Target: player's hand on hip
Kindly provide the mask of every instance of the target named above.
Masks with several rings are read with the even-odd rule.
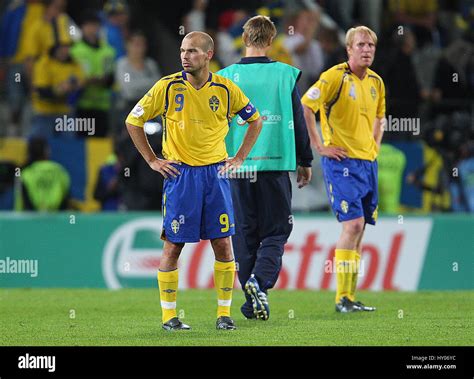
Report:
[[[347,152],[344,148],[335,146],[321,146],[317,148],[318,153],[322,156],[324,156],[335,159],[339,161],[342,159],[347,158]]]
[[[306,167],[298,166],[297,171],[297,180],[298,188],[302,188],[310,183],[312,175],[312,172],[311,167]]]
[[[180,173],[172,164],[174,163],[177,164],[180,164],[180,162],[172,160],[168,160],[156,158],[156,159],[150,162],[149,165],[153,170],[158,172],[163,175],[166,179],[170,176],[174,178],[181,174]]]
[[[234,172],[243,164],[243,159],[240,159],[242,158],[236,156],[236,157],[229,158],[225,160],[224,166],[219,170],[219,174],[221,175],[226,173],[229,172],[233,173]]]

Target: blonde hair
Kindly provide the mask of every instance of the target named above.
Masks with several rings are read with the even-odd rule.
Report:
[[[276,36],[277,32],[276,28],[274,24],[269,17],[260,15],[258,15],[251,18],[244,24],[243,29],[244,30],[243,35],[244,44],[247,46],[251,46],[259,48],[264,48],[270,45],[273,38]]]
[[[361,33],[369,35],[372,39],[375,45],[377,45],[377,37],[376,33],[369,28],[365,26],[357,26],[357,27],[349,29],[346,34],[346,46],[348,47],[352,46],[355,36],[357,33]]]

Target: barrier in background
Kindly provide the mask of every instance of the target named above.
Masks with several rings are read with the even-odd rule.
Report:
[[[0,287],[94,287],[98,288],[147,287],[156,288],[156,273],[162,249],[161,233],[161,215],[149,213],[99,214],[92,215],[63,213],[52,215],[25,213],[0,213]],[[377,291],[386,290],[416,291],[422,289],[474,289],[473,271],[474,217],[469,215],[440,215],[429,217],[380,217],[376,227],[367,226],[363,245],[361,273],[358,287]],[[282,269],[277,288],[294,289],[335,289],[332,261],[335,245],[340,232],[340,227],[331,215],[295,216],[293,232],[286,246]],[[195,244],[187,244],[180,258],[180,288],[209,288],[213,286],[213,254],[208,240]]]

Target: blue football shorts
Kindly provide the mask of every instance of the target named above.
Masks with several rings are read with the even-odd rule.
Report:
[[[321,161],[324,179],[327,193],[332,209],[336,216],[339,222],[347,221],[361,217],[364,217],[366,223],[375,225],[378,214],[378,170],[377,161],[372,161],[349,158],[342,159],[341,161],[323,156]]]
[[[163,222],[162,239],[175,243],[198,242],[202,240],[221,238],[233,235],[235,231],[234,216],[229,179],[217,173],[223,163],[218,163],[205,166],[191,166],[184,164],[172,164],[182,173],[175,178],[170,177],[164,181],[162,205]]]

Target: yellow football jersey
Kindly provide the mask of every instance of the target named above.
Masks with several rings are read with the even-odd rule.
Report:
[[[161,78],[137,104],[127,117],[126,122],[132,125],[142,127],[146,121],[161,115],[163,120],[163,156],[167,159],[180,161],[189,165],[198,166],[213,164],[222,161],[228,157],[225,144],[225,137],[228,133],[230,120],[237,114],[247,121],[253,121],[259,118],[259,113],[242,91],[230,80],[214,73],[209,73],[209,79],[203,87],[197,90],[188,82],[186,73],[184,71]]]
[[[25,50],[24,57],[32,57],[36,58],[48,53],[51,47],[60,42],[64,44],[69,44],[73,43],[72,25],[71,20],[67,14],[61,12],[52,22],[48,22],[41,18],[37,20],[30,26],[28,24],[25,39],[25,45],[21,46]]]
[[[325,147],[329,145],[343,147],[347,150],[348,157],[373,161],[377,158],[378,149],[373,134],[375,118],[382,118],[385,114],[385,88],[381,77],[368,68],[366,76],[362,80],[352,73],[347,62],[332,67],[321,75],[319,79],[302,97],[302,103],[312,109],[316,113],[319,109],[320,113],[323,139]]]
[[[84,74],[80,65],[74,61],[62,62],[52,58],[48,54],[44,54],[40,59],[36,61],[33,67],[33,85],[34,89],[32,93],[32,106],[36,113],[43,114],[63,114],[72,112],[72,109],[66,98],[59,99],[55,98],[48,98],[40,95],[39,90],[44,89],[51,89],[68,80],[76,80],[81,87],[84,83]]]

